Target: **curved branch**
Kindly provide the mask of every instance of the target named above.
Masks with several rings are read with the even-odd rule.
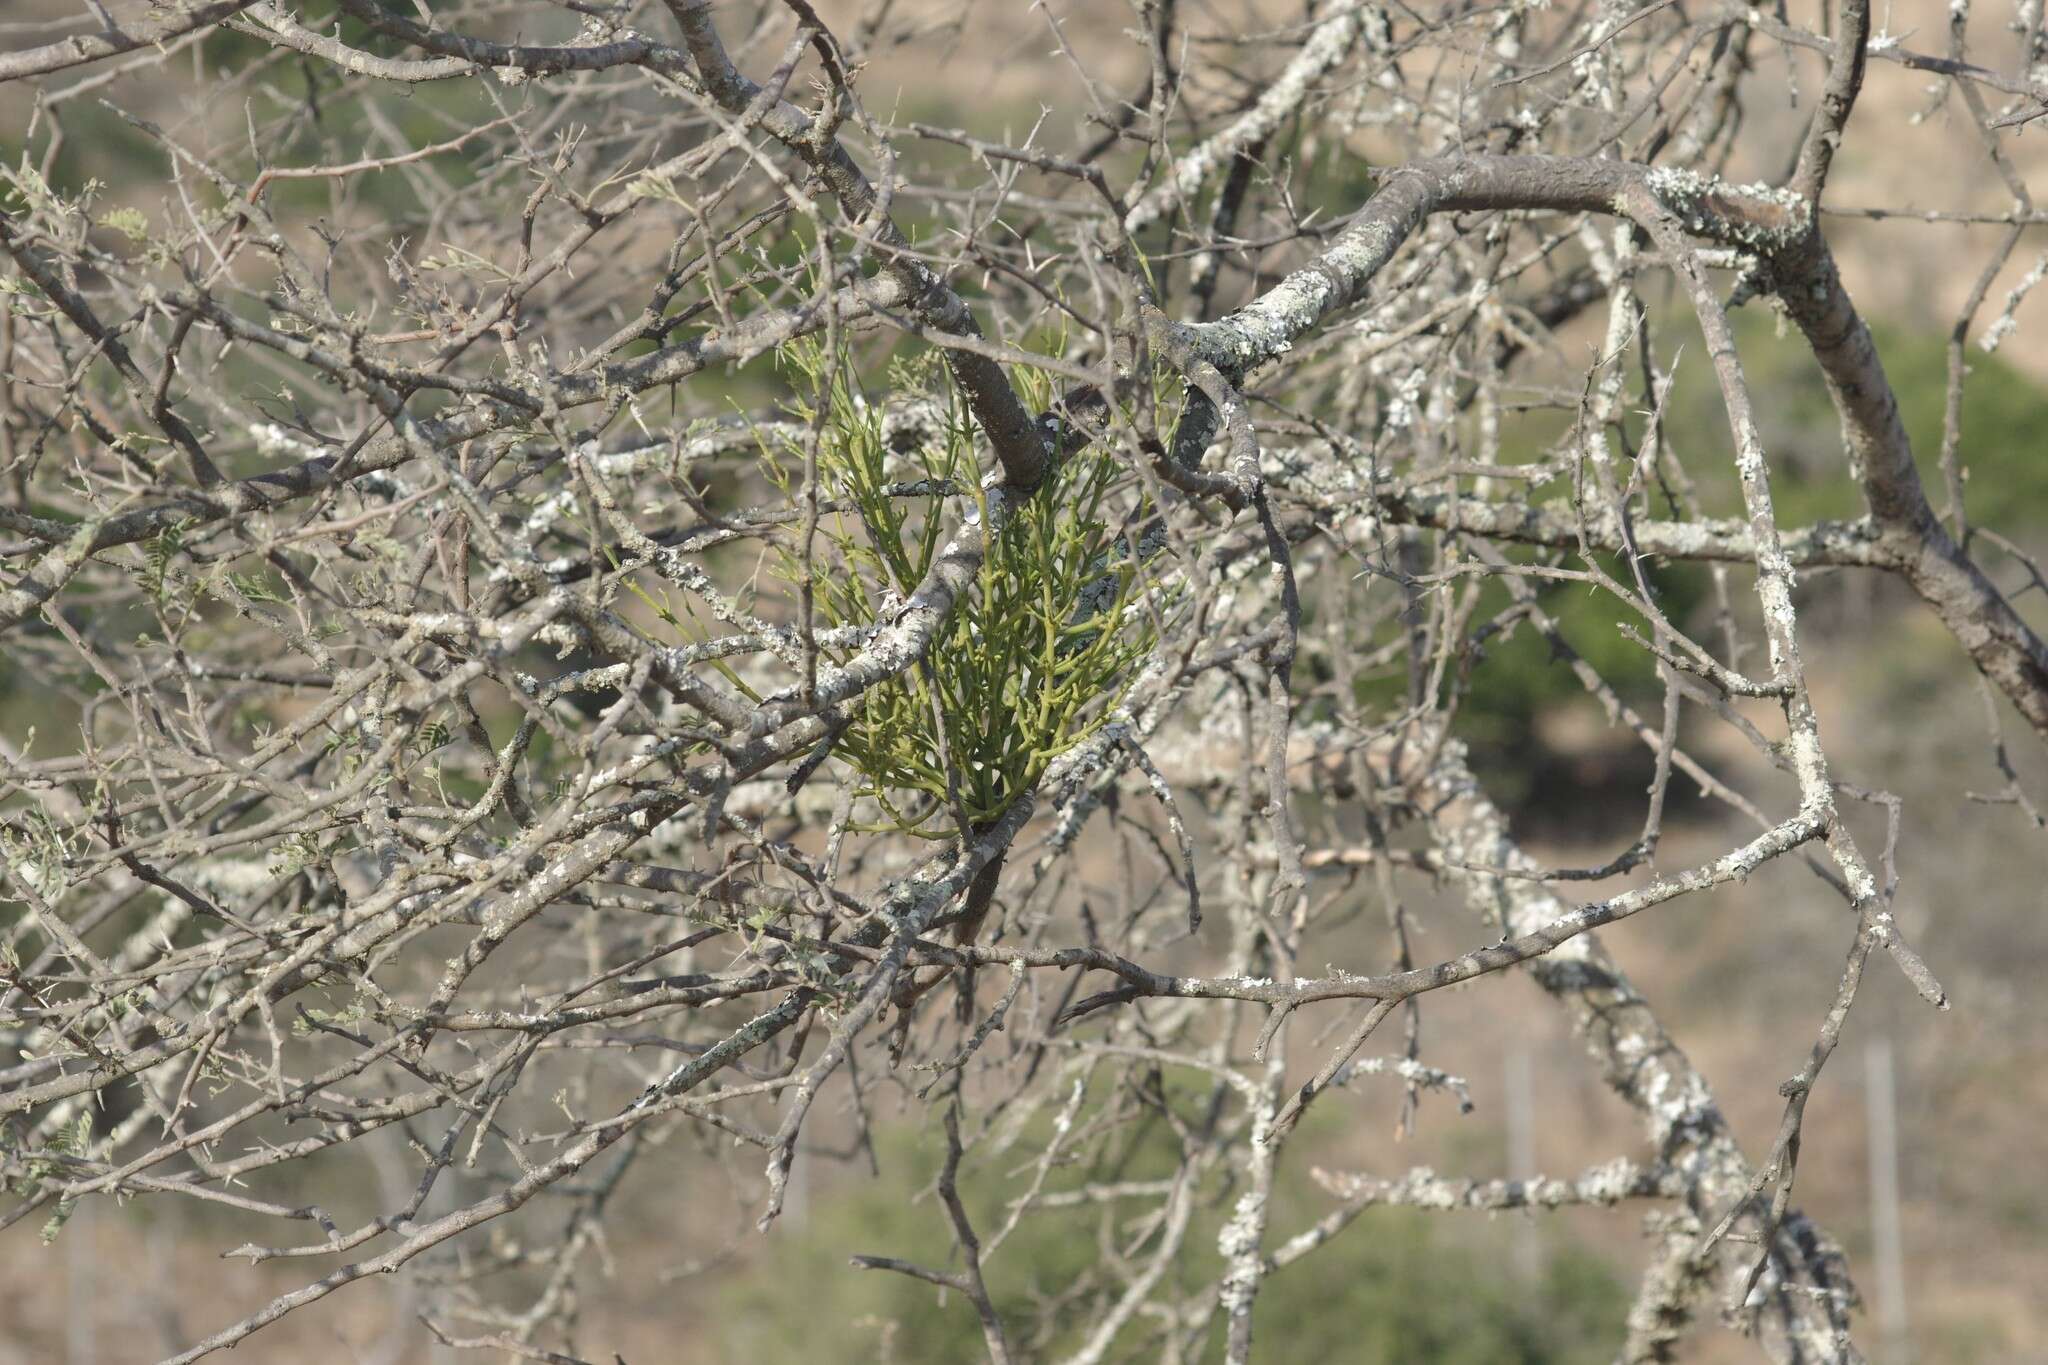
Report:
[[[111,27],[102,33],[74,35],[39,47],[0,56],[0,83],[56,72],[146,48],[151,48],[177,37],[222,22],[255,4],[258,0],[181,0],[148,24],[129,32]]]
[[[1839,418],[1851,470],[1870,508],[1882,555],[1932,609],[1985,676],[2003,692],[2040,737],[2048,738],[2048,646],[1947,530],[1929,503],[1897,402],[1872,335],[1849,296],[1825,241],[1816,232],[1807,244],[1771,262],[1774,291],[1810,345]]]
[[[1682,1198],[1697,1219],[1708,1222],[1749,1189],[1752,1174],[1705,1077],[1670,1036],[1652,1008],[1594,934],[1589,931],[1528,964],[1532,978],[1566,1013],[1610,1087],[1641,1116],[1659,1163],[1682,1183]],[[1367,762],[1382,781],[1409,793],[1470,906],[1511,936],[1524,936],[1568,913],[1558,897],[1533,875],[1542,869],[1514,840],[1507,823],[1465,764],[1462,745],[1396,735],[1367,750]],[[1779,1361],[1839,1360],[1847,1310],[1855,1301],[1837,1246],[1796,1211],[1783,1222],[1770,1250],[1783,1275],[1769,1295],[1777,1311],[1768,1319],[1783,1331],[1765,1335],[1765,1344]],[[1656,1360],[1690,1317],[1703,1277],[1692,1274],[1669,1277],[1667,1286],[1681,1295],[1646,1313],[1639,1302],[1622,1360]],[[1709,1269],[1740,1276],[1724,1243]]]
[[[792,103],[774,97],[736,70],[710,18],[708,0],[665,0],[682,32],[705,89],[727,113],[753,120],[799,157],[830,186],[844,213],[881,247],[884,271],[903,288],[909,309],[921,324],[942,332],[978,338],[980,328],[963,300],[915,255],[849,153]],[[945,355],[993,449],[1007,483],[1022,490],[1037,486],[1049,455],[1045,436],[1019,399],[998,362],[973,351],[947,347]]]

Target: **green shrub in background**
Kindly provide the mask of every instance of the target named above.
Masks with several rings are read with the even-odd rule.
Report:
[[[1472,1217],[1389,1209],[1369,1211],[1310,1257],[1270,1277],[1259,1297],[1255,1327],[1258,1359],[1361,1365],[1562,1365],[1611,1360],[1628,1306],[1627,1290],[1604,1262],[1545,1228],[1548,1255],[1539,1279],[1525,1282],[1511,1265],[1508,1245]],[[968,1301],[894,1272],[852,1268],[849,1254],[884,1254],[948,1269],[957,1265],[943,1210],[932,1195],[907,1205],[900,1196],[906,1179],[937,1164],[938,1148],[913,1158],[900,1134],[880,1143],[884,1178],[844,1186],[814,1207],[802,1228],[779,1228],[764,1261],[748,1265],[721,1298],[719,1359],[764,1364],[821,1360],[970,1361],[986,1357],[977,1317]],[[1017,1358],[1058,1360],[1081,1343],[1063,1324],[1061,1302],[1082,1277],[1103,1274],[1096,1215],[1068,1210],[1027,1216],[984,1270]],[[1229,1211],[1227,1198],[1197,1214],[1176,1274],[1191,1286],[1217,1274],[1216,1232]],[[1277,1202],[1275,1243],[1329,1209],[1329,1195],[1295,1190]],[[1126,1328],[1110,1359],[1143,1360],[1156,1323],[1141,1321]],[[1110,1215],[1120,1246],[1130,1237],[1134,1204]],[[973,1210],[984,1239],[1002,1221],[1000,1208]],[[1220,1316],[1199,1361],[1222,1360]]]
[[[1837,419],[1815,363],[1796,334],[1783,335],[1774,316],[1754,307],[1739,313],[1738,337],[1771,464],[1774,499],[1787,530],[1817,519],[1860,517],[1865,509],[1846,468]],[[1966,506],[1973,523],[2016,535],[2040,526],[2048,512],[2048,482],[2039,475],[2040,424],[2048,409],[2048,389],[2004,359],[2002,353],[1986,354],[1974,340],[1965,347],[1966,380],[1961,407],[1961,459],[1967,470]],[[1947,390],[1947,325],[1917,327],[1895,323],[1875,326],[1875,338],[1900,408],[1931,503],[1940,511],[1948,501],[1939,464]],[[1725,447],[1727,426],[1709,364],[1696,338],[1686,338],[1670,415],[1673,428]],[[1708,489],[1712,512],[1739,515],[1739,494],[1730,473]]]
[[[1757,307],[1736,315],[1743,362],[1766,440],[1775,504],[1787,532],[1823,519],[1853,519],[1865,512],[1842,451],[1838,421],[1814,363],[1798,337],[1780,335],[1775,319]],[[1592,705],[1565,660],[1545,637],[1525,624],[1486,639],[1471,672],[1459,725],[1490,788],[1511,805],[1531,797],[1542,786],[1543,757],[1535,720],[1560,705]],[[2039,477],[2038,427],[2048,408],[2048,390],[2013,366],[1971,344],[1961,414],[1961,457],[1967,471],[1966,506],[1973,524],[2021,538],[2048,519],[2048,481]],[[1565,641],[1630,703],[1656,710],[1662,690],[1653,660],[1617,627],[1647,628],[1613,597],[1580,584],[1536,582],[1539,598]],[[1677,380],[1664,423],[1688,454],[1704,445],[1729,453],[1699,479],[1698,495],[1709,515],[1740,516],[1741,505],[1718,387],[1698,336],[1671,327],[1654,340],[1660,365],[1677,358]],[[1946,507],[1947,495],[1939,465],[1947,384],[1946,340],[1941,333],[1886,326],[1876,336],[1934,507]],[[1701,639],[1711,580],[1706,567],[1647,562],[1643,568],[1665,614]],[[1508,426],[1502,459],[1509,464],[1538,460],[1556,425],[1534,415]],[[1365,705],[1397,705],[1407,685],[1405,673],[1362,680],[1359,700]],[[1472,619],[1483,623],[1508,604],[1505,589],[1488,587]],[[1735,610],[1750,611],[1749,574],[1738,566],[1731,587]],[[1831,618],[1823,611],[1802,620],[1802,631],[1825,637]],[[1565,499],[1570,487],[1561,480],[1531,490],[1538,498]],[[1632,581],[1617,556],[1605,556],[1602,567],[1622,582]],[[1803,592],[1823,591],[1829,574],[1802,574]],[[1994,565],[2000,556],[1982,544],[1974,548]],[[1631,417],[1631,433],[1640,436],[1644,417]]]
[[[1273,1278],[1261,1294],[1254,1321],[1262,1359],[1371,1364],[1426,1361],[1438,1365],[1556,1365],[1612,1360],[1628,1305],[1628,1293],[1606,1263],[1582,1248],[1553,1240],[1539,1278],[1529,1283],[1518,1278],[1503,1240],[1482,1241],[1451,1220],[1467,1216],[1388,1209],[1367,1213],[1332,1245]],[[1222,1359],[1220,1335],[1203,1360]]]

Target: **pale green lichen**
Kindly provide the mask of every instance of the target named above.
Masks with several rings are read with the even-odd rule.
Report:
[[[1737,185],[1684,168],[1654,167],[1644,174],[1643,185],[1693,234],[1766,253],[1784,249],[1803,239],[1811,227],[1811,204],[1795,191],[1759,182]],[[1747,205],[1776,212],[1784,217],[1781,224],[1729,212]]]

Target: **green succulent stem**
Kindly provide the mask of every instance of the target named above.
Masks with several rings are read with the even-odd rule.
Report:
[[[834,752],[859,775],[858,794],[872,798],[884,821],[866,828],[933,838],[956,837],[961,819],[974,828],[991,824],[1036,783],[1050,762],[1093,734],[1112,714],[1156,636],[1152,617],[1135,600],[1139,578],[1125,533],[1150,513],[1108,449],[1089,449],[1058,463],[991,535],[976,582],[933,641],[922,664],[868,690]],[[932,432],[908,450],[891,449],[880,408],[854,389],[851,366],[810,340],[788,344],[780,355],[808,396],[796,406],[804,427],[819,430],[816,477],[835,509],[821,518],[810,577],[820,626],[878,625],[893,602],[913,594],[945,540],[950,518],[943,498],[899,496],[906,481],[972,490],[974,515],[986,522],[991,511],[978,476],[974,428],[950,383],[935,367],[898,364],[889,391],[917,395],[938,410]],[[764,450],[772,476],[787,488],[804,462],[803,448],[786,440]],[[1043,375],[1021,375],[1026,400],[1043,407],[1052,386]],[[805,567],[796,549],[784,549],[779,571],[791,586],[803,582]],[[823,663],[842,666],[851,652],[823,652]]]

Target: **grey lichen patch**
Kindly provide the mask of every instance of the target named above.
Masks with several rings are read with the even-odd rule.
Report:
[[[1256,1191],[1246,1190],[1238,1199],[1231,1218],[1218,1233],[1217,1247],[1227,1266],[1218,1289],[1221,1305],[1226,1313],[1235,1314],[1249,1311],[1262,1272],[1260,1242],[1264,1223],[1265,1201]],[[1262,1114],[1255,1125],[1254,1145],[1264,1140],[1267,1122]]]
[[[1357,299],[1373,276],[1390,260],[1406,235],[1389,223],[1368,217],[1346,229],[1325,253],[1289,275],[1259,299],[1229,317],[1210,324],[1185,328],[1181,334],[1194,353],[1230,375],[1241,375],[1287,353],[1295,343],[1334,312]]]
[[[1812,228],[1812,205],[1798,192],[1760,182],[1738,185],[1688,169],[1659,166],[1644,173],[1643,184],[1664,208],[1677,217],[1689,233],[1767,255],[1787,249],[1805,239]]]

